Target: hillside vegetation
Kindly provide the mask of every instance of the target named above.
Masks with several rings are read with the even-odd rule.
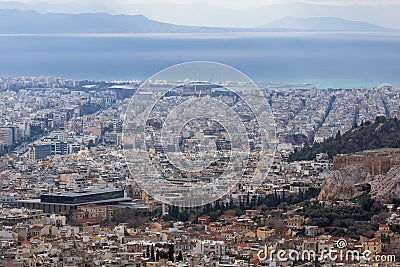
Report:
[[[331,137],[323,142],[310,145],[306,144],[303,149],[294,151],[290,158],[291,161],[304,160],[311,160],[315,158],[316,154],[321,153],[328,153],[330,158],[338,154],[349,154],[365,150],[384,148],[400,148],[400,121],[396,118],[377,117],[374,122],[366,122],[348,131],[342,135],[339,131],[335,137]]]

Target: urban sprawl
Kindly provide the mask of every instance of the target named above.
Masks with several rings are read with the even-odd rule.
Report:
[[[329,184],[340,175],[352,176],[358,171],[364,171],[366,177],[378,176],[387,182],[384,186],[372,184],[371,192],[377,196],[387,188],[399,185],[400,149],[382,149],[329,158],[328,153],[319,153],[313,160],[291,161],[289,155],[307,143],[321,142],[381,116],[400,119],[400,89],[384,84],[377,88],[359,89],[279,89],[265,88],[266,100],[271,108],[276,125],[277,149],[270,168],[263,184],[258,188],[238,186],[224,197],[204,206],[189,208],[170,206],[156,200],[137,185],[134,173],[130,173],[123,151],[123,134],[125,113],[132,97],[142,83],[138,81],[89,82],[58,78],[41,77],[37,78],[0,78],[0,217],[0,266],[278,266],[400,266],[400,203],[387,202],[376,204],[365,194],[357,195],[352,186]],[[185,137],[190,144],[196,143],[196,135],[188,131]],[[165,82],[153,81],[154,86],[164,86]],[[159,151],[155,147],[154,158]]]

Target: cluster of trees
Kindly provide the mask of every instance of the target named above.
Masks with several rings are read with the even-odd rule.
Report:
[[[185,222],[190,221],[194,222],[200,216],[207,215],[211,217],[211,221],[216,221],[218,218],[224,211],[238,209],[234,204],[232,200],[228,203],[222,202],[218,200],[212,204],[207,204],[202,207],[201,210],[197,209],[187,209],[181,210],[179,207],[171,206],[169,210],[169,214],[162,218],[167,221],[176,221],[176,220]]]
[[[36,136],[37,136],[41,135],[45,133],[44,129],[42,129],[40,125],[38,126],[31,126],[30,129],[30,138],[29,136],[28,141],[34,141]]]
[[[320,192],[319,188],[310,187],[305,191],[300,191],[299,194],[289,194],[288,188],[279,194],[275,190],[274,194],[265,195],[265,196],[247,194],[246,198],[242,200],[239,204],[235,204],[232,199],[228,202],[222,202],[218,200],[214,203],[205,205],[201,210],[186,209],[182,210],[175,206],[170,207],[169,214],[163,218],[168,221],[173,221],[177,220],[187,222],[185,221],[190,221],[194,222],[199,216],[208,215],[211,221],[216,221],[225,211],[234,211],[234,214],[238,216],[244,214],[245,210],[254,209],[264,210],[271,209],[286,209],[291,205],[297,204],[317,197]]]
[[[311,204],[308,202],[304,205],[302,210],[297,212],[298,214],[310,219],[309,224],[324,227],[328,232],[334,236],[348,236],[357,239],[362,235],[368,237],[372,237],[379,224],[383,222],[387,217],[382,211],[382,207],[374,201],[367,194],[353,200],[354,205],[338,206],[325,206],[321,204]]]
[[[155,249],[153,245],[149,246],[147,246],[146,251],[146,253],[143,253],[143,257],[149,258],[152,262],[157,261],[157,262],[161,259],[168,259],[168,261],[175,262],[175,259],[178,263],[179,262],[183,261],[183,255],[181,251],[180,250],[176,258],[175,256],[174,245],[172,244],[167,244],[166,247],[159,247],[158,247],[155,252]],[[163,249],[167,248],[167,251]]]
[[[305,143],[303,149],[297,150],[292,154],[290,156],[290,161],[307,160],[315,159],[316,154],[321,153],[327,153],[331,158],[338,154],[349,154],[365,150],[384,148],[400,148],[400,121],[396,118],[388,118],[381,116],[375,119],[375,122],[363,122],[359,125],[354,127],[342,135],[339,130],[335,137],[329,138],[323,142],[319,143],[315,143],[312,145]]]
[[[115,215],[106,223],[112,226],[113,226],[117,225],[121,223],[127,223],[127,227],[135,228],[151,221],[151,217],[155,216],[156,214],[157,213],[153,212],[138,210],[133,210],[129,208],[127,208],[119,211],[115,213]]]
[[[281,194],[278,194],[275,190],[274,194],[267,195],[264,197],[260,197],[257,203],[259,208],[261,205],[262,207],[286,209],[288,206],[304,202],[304,201],[309,200],[318,196],[320,192],[319,188],[310,187],[305,191],[300,191],[299,194],[289,194],[288,191],[283,190]]]

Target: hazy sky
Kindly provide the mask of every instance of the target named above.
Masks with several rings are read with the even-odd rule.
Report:
[[[390,28],[400,28],[400,0],[111,0],[13,0],[14,4],[6,4],[7,0],[0,0],[0,8],[18,8],[26,10],[34,10],[42,13],[51,12],[79,13],[88,12],[106,12],[114,14],[141,14],[151,19],[176,24],[211,26],[255,27],[264,25],[286,16],[299,17],[336,17],[344,19],[363,21]]]
[[[217,0],[219,1],[211,0],[119,0],[113,1],[113,3],[117,5],[120,3],[128,4],[143,3],[160,3],[183,4],[201,3],[205,4],[221,6],[221,7],[240,8],[248,8],[252,7],[263,6],[273,4],[292,3],[297,2],[317,4],[330,5],[348,5],[359,4],[382,5],[388,5],[392,4],[396,5],[400,4],[398,0],[250,0]],[[93,4],[101,2],[103,3],[106,1],[92,0],[79,1],[75,0],[54,0],[50,1],[36,0],[13,0],[13,2],[30,3],[69,3],[73,2],[80,3],[84,2]],[[0,2],[10,2],[10,0],[0,0]]]

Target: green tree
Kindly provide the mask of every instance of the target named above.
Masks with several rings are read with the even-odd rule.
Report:
[[[154,263],[155,259],[154,246],[152,244],[151,249],[151,257],[150,255],[151,261],[153,261]]]
[[[158,248],[156,251],[156,261],[158,262],[160,259],[160,253]]]
[[[172,244],[169,245],[168,256],[168,260],[172,262],[174,262],[174,245]]]
[[[182,262],[183,260],[183,256],[181,251],[180,250],[177,258],[178,263],[179,262]]]

